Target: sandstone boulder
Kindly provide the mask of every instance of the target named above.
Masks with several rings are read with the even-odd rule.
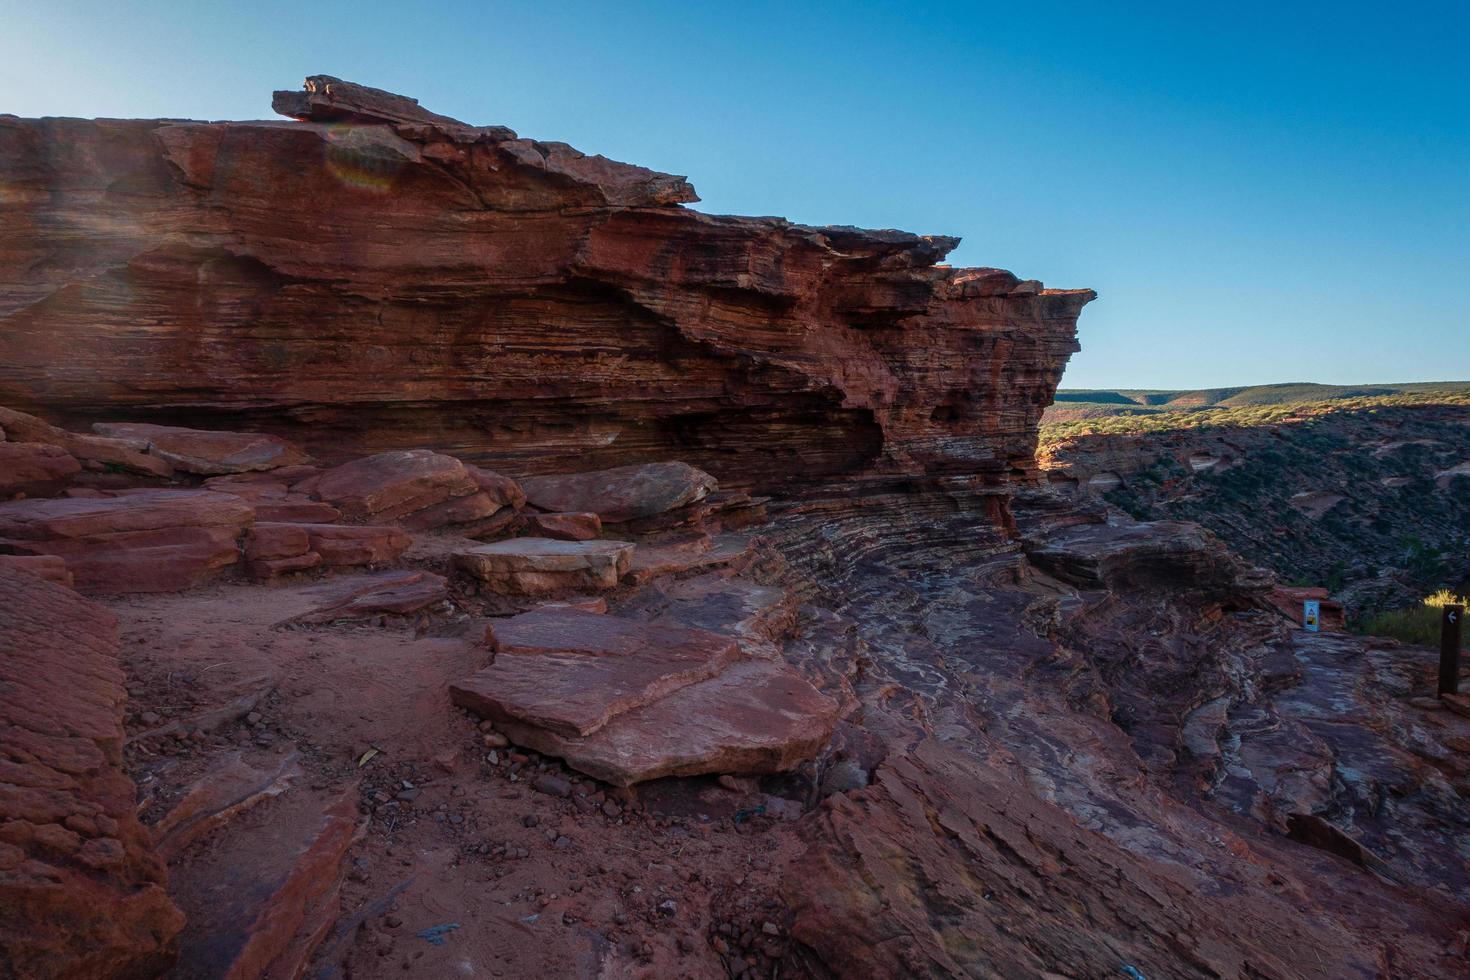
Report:
[[[819,752],[831,735],[838,717],[838,706],[788,667],[767,661],[740,661],[709,680],[682,687],[656,701],[620,714],[587,737],[571,737],[521,721],[503,721],[497,726],[514,742],[563,759],[573,768],[614,785],[626,786],[656,778],[716,773],[767,774],[788,771]]]
[[[532,513],[524,515],[525,527],[535,536],[563,540],[576,541],[593,540],[600,536],[602,528],[601,521],[597,514],[588,512],[579,513]]]
[[[619,541],[563,541],[544,538],[514,538],[455,553],[453,563],[455,568],[481,582],[490,591],[510,594],[535,595],[559,592],[611,589],[629,568],[634,550],[633,544]]]
[[[237,496],[246,501],[255,509],[257,521],[289,523],[334,523],[342,517],[341,512],[330,504],[312,499],[308,494],[292,492],[286,483],[225,477],[207,480],[205,485],[208,489]]]
[[[297,447],[282,439],[266,434],[208,430],[138,423],[96,423],[92,431],[102,436],[144,443],[148,453],[165,461],[179,471],[209,476],[267,470],[306,462],[310,458]]]
[[[595,512],[604,523],[617,523],[652,517],[687,505],[703,498],[718,486],[715,478],[683,462],[664,462],[620,467],[599,471],[529,478],[521,481],[528,503],[548,512]]]
[[[28,497],[47,496],[63,489],[82,468],[64,448],[50,444],[2,441],[0,445],[0,499],[6,499],[20,494]]]
[[[465,468],[480,489],[500,506],[520,510],[526,503],[525,493],[518,482],[510,478],[480,467],[465,464]]]
[[[144,445],[138,441],[69,432],[28,414],[0,407],[0,425],[7,434],[7,439],[19,442],[32,442],[59,446],[76,459],[98,468],[114,467],[144,475],[156,477],[172,476],[173,468],[166,460],[146,454]]]
[[[135,787],[122,770],[124,679],[116,657],[117,631],[113,615],[66,588],[0,565],[0,765],[5,769],[0,784],[0,973],[19,978],[159,976],[171,966],[184,917],[168,898],[166,872],[134,812]]]
[[[751,543],[747,537],[735,534],[725,534],[714,538],[702,535],[684,540],[652,545],[639,545],[625,579],[630,583],[640,585],[665,576],[677,576],[735,565],[751,556]]]
[[[383,564],[396,560],[411,544],[411,537],[401,529],[391,526],[312,524],[299,526],[307,531],[311,550],[321,555],[323,565],[350,566]]]
[[[444,577],[426,571],[407,569],[351,577],[326,583],[315,592],[316,605],[309,611],[292,618],[289,622],[310,623],[326,623],[384,615],[404,616],[419,612],[442,602],[448,597],[447,582]]]
[[[389,525],[347,525],[282,522],[257,522],[246,535],[243,548],[249,573],[257,579],[267,579],[320,566],[343,567],[387,564],[397,559],[411,544],[411,537],[400,528]]]
[[[179,591],[201,583],[239,560],[238,540],[253,518],[253,510],[237,497],[201,490],[146,490],[112,496],[26,500],[0,504],[0,550],[23,555],[56,555],[66,560],[80,591],[92,593]]]
[[[477,534],[510,523],[510,510],[501,515],[502,508],[513,508],[521,498],[514,482],[488,471],[466,466],[455,458],[427,450],[407,450],[381,453],[352,461],[314,475],[291,487],[334,506],[349,520],[396,521],[417,531],[449,526],[465,534]]]
[[[52,555],[10,555],[0,554],[0,570],[10,569],[28,573],[69,588],[74,585],[74,579],[63,558]]]
[[[368,519],[395,520],[455,497],[469,496],[479,491],[478,485],[459,460],[427,450],[410,450],[375,454],[334,467],[298,485],[296,489],[308,489],[312,496],[337,506],[346,518],[357,520]]]
[[[489,639],[498,656],[492,665],[450,688],[453,702],[498,722],[516,721],[568,736],[586,736],[600,729],[613,717],[656,700],[677,689],[711,677],[739,658],[739,650],[733,639],[706,632],[619,619],[590,612],[542,608],[492,624]]]

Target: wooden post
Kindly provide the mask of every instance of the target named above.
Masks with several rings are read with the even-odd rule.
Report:
[[[1458,694],[1458,688],[1462,626],[1464,607],[1460,605],[1448,605],[1442,608],[1440,661],[1438,690],[1440,694]]]

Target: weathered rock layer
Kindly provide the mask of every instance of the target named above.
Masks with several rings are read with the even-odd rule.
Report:
[[[70,425],[115,419],[278,432],[327,459],[370,450],[430,447],[518,472],[550,472],[676,457],[699,464],[727,484],[767,485],[840,473],[980,473],[996,479],[1031,469],[1036,425],[1075,343],[1075,319],[1092,292],[1049,290],[996,269],[956,269],[937,264],[958,240],[698,213],[680,205],[697,199],[687,180],[428,113],[411,100],[317,75],[302,93],[277,93],[276,108],[299,121],[207,123],[169,120],[0,119],[0,401]]]

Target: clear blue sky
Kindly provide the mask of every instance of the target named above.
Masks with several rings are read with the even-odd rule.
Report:
[[[1082,314],[1082,346],[1063,383],[1073,387],[1192,387],[1302,380],[1342,383],[1470,378],[1470,2],[1083,3],[543,3],[447,2],[137,3],[0,0],[0,112],[33,115],[268,118],[271,89],[297,87],[305,74],[327,73],[415,96],[436,111],[692,177],[706,210],[961,235],[955,264],[1001,266],[1052,286],[1097,288],[1101,298]]]

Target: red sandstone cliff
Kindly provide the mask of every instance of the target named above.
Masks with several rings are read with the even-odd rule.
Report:
[[[489,127],[473,127],[421,109],[414,100],[315,75],[302,93],[276,93],[275,109],[299,121],[203,122],[0,118],[0,402],[74,425],[115,418],[278,431],[327,456],[369,449],[430,446],[521,473],[676,457],[700,464],[728,483],[763,485],[842,474],[980,473],[993,480],[1034,469],[1035,428],[1075,344],[1075,321],[1091,290],[1050,290],[997,269],[953,269],[938,264],[957,239],[702,214],[681,205],[697,199],[688,181]]]

